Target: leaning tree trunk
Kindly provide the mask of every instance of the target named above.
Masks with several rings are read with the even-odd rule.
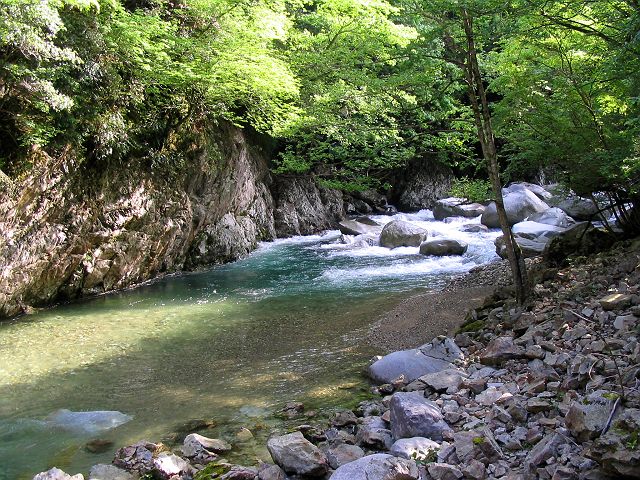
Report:
[[[530,293],[530,288],[524,260],[521,255],[512,233],[504,205],[495,141],[486,94],[482,80],[476,51],[472,19],[467,9],[462,9],[462,19],[467,43],[466,56],[464,68],[468,94],[473,112],[479,139],[493,190],[498,217],[503,234],[506,251],[512,274],[517,302],[522,305],[527,299]]]

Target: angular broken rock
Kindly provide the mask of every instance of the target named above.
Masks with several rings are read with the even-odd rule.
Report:
[[[231,445],[222,440],[209,438],[198,434],[188,434],[183,443],[182,452],[186,457],[195,458],[204,462],[211,461],[216,458],[218,453],[223,453],[231,450]]]
[[[440,449],[440,444],[432,440],[422,437],[414,437],[410,438],[400,439],[395,442],[390,449],[389,452],[395,456],[408,459],[423,460],[429,459],[432,455],[437,453]]]
[[[47,471],[39,473],[33,477],[33,480],[84,480],[84,476],[81,474],[77,474],[72,476],[63,471],[55,467]]]
[[[524,460],[525,468],[531,471],[536,467],[542,464],[552,457],[556,455],[559,446],[567,443],[567,439],[562,435],[558,433],[551,433],[546,436],[534,446]]]
[[[578,402],[573,402],[569,410],[565,416],[565,424],[573,436],[582,442],[596,438],[603,429],[608,420],[611,409],[610,405],[601,403],[585,404]]]
[[[493,463],[499,460],[504,456],[493,435],[488,428],[476,431],[463,431],[454,433],[454,443],[456,455],[461,462],[466,464],[475,459],[486,465]]]
[[[426,399],[422,392],[398,392],[393,395],[390,402],[391,422],[391,430],[395,439],[418,437],[423,437],[438,441],[442,441],[444,433],[452,431],[448,424],[444,421],[440,408],[434,403]]]
[[[390,448],[393,442],[392,433],[387,427],[387,424],[378,416],[372,416],[364,418],[359,426],[356,437],[356,443],[363,446],[380,450]]]
[[[458,480],[463,478],[463,474],[460,469],[453,465],[448,464],[444,463],[430,463],[427,468],[430,476],[435,480]]]
[[[301,432],[296,432],[290,434],[269,439],[267,443],[267,447],[274,462],[285,470],[285,472],[301,475],[316,476],[322,476],[326,474],[329,468],[327,458],[317,447],[307,440],[306,440]]]
[[[417,480],[419,477],[419,471],[414,461],[395,457],[388,454],[374,454],[346,464],[338,468],[331,477],[331,480]]]
[[[195,473],[193,467],[188,462],[174,454],[167,452],[163,452],[153,459],[153,467],[154,478],[164,479],[168,480],[173,478],[175,476],[181,477],[185,476],[189,476]]]
[[[467,375],[460,371],[453,369],[448,369],[442,371],[428,374],[421,376],[418,380],[422,381],[425,385],[430,387],[439,392],[447,391],[447,393],[456,393],[460,388],[463,381],[467,376]]]
[[[630,305],[632,300],[631,295],[623,294],[619,293],[615,293],[606,296],[600,299],[599,302],[603,309],[608,311],[611,310],[617,310],[625,308]]]
[[[525,351],[523,347],[514,344],[512,337],[504,336],[493,339],[482,352],[480,356],[480,363],[487,365],[499,365],[509,360],[525,357]]]
[[[443,360],[449,362],[453,362],[456,360],[464,360],[464,354],[453,339],[441,336],[435,338],[430,342],[419,347],[419,350],[425,355],[432,358]]]
[[[342,444],[326,450],[326,456],[331,467],[332,468],[336,469],[345,464],[355,461],[364,456],[364,451],[359,447],[355,445]]]
[[[146,441],[141,441],[132,445],[124,447],[118,450],[112,463],[116,466],[131,472],[131,471],[143,474],[153,470],[154,466],[154,455],[158,453],[162,450],[162,445]]]
[[[220,480],[254,480],[258,475],[258,471],[254,468],[236,465],[233,465],[229,471],[220,477]]]

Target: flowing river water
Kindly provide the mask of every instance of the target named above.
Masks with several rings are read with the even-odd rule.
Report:
[[[30,479],[34,474],[55,465],[71,473],[87,473],[91,464],[110,463],[115,449],[142,439],[171,441],[190,422],[203,419],[216,424],[203,433],[239,443],[236,433],[244,426],[253,432],[255,440],[244,440],[242,455],[265,458],[264,441],[270,430],[283,424],[274,414],[286,401],[304,401],[307,410],[327,411],[338,405],[351,405],[366,397],[369,385],[362,371],[375,351],[361,341],[380,315],[417,290],[442,288],[452,276],[495,258],[493,242],[498,233],[463,233],[459,226],[479,220],[459,219],[450,223],[436,222],[429,211],[394,216],[427,228],[433,234],[468,242],[469,250],[463,257],[424,257],[413,248],[388,249],[342,238],[338,231],[265,243],[246,259],[202,272],[164,278],[138,288],[46,310],[0,325],[0,479]],[[75,411],[117,410],[133,417],[131,421],[111,430],[98,431],[78,425],[56,425],[46,417],[60,408]],[[96,438],[114,443],[102,453],[90,453],[84,445]],[[384,224],[391,217],[373,217]]]

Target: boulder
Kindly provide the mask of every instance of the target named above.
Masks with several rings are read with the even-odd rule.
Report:
[[[543,254],[546,262],[551,266],[562,266],[566,264],[568,258],[573,255],[589,255],[603,250],[610,247],[616,241],[617,237],[609,232],[602,229],[593,227],[589,222],[581,222],[571,226],[559,235],[550,240],[545,249]]]
[[[153,459],[153,478],[158,478],[162,480],[174,479],[176,475],[180,478],[185,477],[189,477],[195,473],[194,469],[188,462],[174,454],[167,452],[163,452]]]
[[[351,220],[344,220],[338,223],[338,225],[340,232],[346,235],[363,235],[372,234],[379,235],[383,227],[367,217],[362,217],[363,219],[367,219],[371,221],[357,219]]]
[[[526,219],[529,221],[540,223],[558,227],[566,228],[576,223],[575,221],[562,210],[556,207],[552,207],[545,211],[533,214]]]
[[[420,460],[428,460],[435,456],[434,454],[440,450],[441,446],[433,440],[422,437],[414,437],[412,438],[405,438],[397,440],[391,447],[389,451],[392,455],[402,458]]]
[[[542,239],[542,241],[534,240],[516,236],[515,239],[517,244],[521,251],[524,258],[530,258],[539,256],[543,254],[548,244],[547,239]],[[496,254],[504,259],[508,259],[506,248],[504,241],[504,236],[499,236],[494,241],[496,248]]]
[[[443,434],[451,432],[451,429],[444,419],[439,407],[434,403],[425,398],[423,392],[417,392],[400,392],[396,393],[391,397],[390,406],[390,416],[391,430],[393,435],[396,440],[403,438],[419,437],[423,437],[437,441],[443,440]]]
[[[327,472],[329,468],[327,458],[317,447],[307,440],[300,431],[286,435],[272,438],[268,440],[267,446],[272,458],[276,464],[283,468],[284,471],[292,474],[314,476],[324,476]]]
[[[438,392],[456,393],[460,389],[463,379],[467,377],[467,375],[460,371],[455,369],[448,369],[443,371],[427,374],[419,377],[419,380],[429,387]]]
[[[406,221],[400,220],[394,220],[385,225],[381,232],[380,241],[381,246],[389,248],[394,248],[403,246],[412,247],[417,247],[427,238],[428,232],[424,229]]]
[[[162,446],[146,441],[141,441],[132,445],[121,448],[116,453],[112,463],[116,466],[131,472],[135,472],[140,474],[144,474],[154,469],[154,455],[158,453],[162,450]]]
[[[485,365],[499,365],[509,360],[525,357],[525,349],[519,345],[515,345],[512,337],[506,336],[494,338],[480,354],[480,362]]]
[[[457,217],[455,216],[471,218],[482,215],[485,209],[484,205],[477,203],[465,203],[467,199],[452,197],[441,199],[436,202],[433,208],[433,215],[436,220],[442,220],[448,217]]]
[[[47,471],[36,474],[33,478],[33,480],[84,480],[84,476],[81,474],[77,474],[72,476],[63,471],[55,467]]]
[[[231,445],[224,441],[223,440],[213,439],[194,433],[188,435],[184,440],[182,449],[182,453],[187,457],[195,459],[202,463],[207,463],[217,458],[217,454],[226,452],[231,450]]]
[[[503,195],[504,203],[508,221],[511,226],[524,220],[531,215],[548,210],[549,206],[537,196],[529,190],[523,188],[520,190],[510,191]],[[495,202],[493,202],[485,209],[480,222],[490,228],[500,228]]]
[[[130,473],[113,465],[101,464],[97,464],[92,467],[89,474],[89,480],[135,480],[135,477]]]
[[[569,197],[559,202],[556,206],[574,219],[582,221],[588,221],[597,220],[599,207],[590,200],[585,198],[574,195],[570,195]]]
[[[467,251],[468,245],[465,243],[449,239],[435,239],[423,242],[420,246],[419,252],[424,255],[442,256],[453,255],[462,255]]]
[[[419,478],[419,471],[414,461],[395,457],[388,454],[374,454],[346,464],[338,468],[331,477],[331,480],[410,480]]]
[[[392,432],[388,428],[386,422],[379,416],[370,416],[363,419],[361,424],[359,425],[356,437],[356,443],[365,447],[381,450],[385,450],[390,448],[393,442]]]
[[[345,464],[355,461],[364,456],[364,451],[359,447],[355,445],[341,444],[326,451],[326,456],[331,467],[331,468],[336,469]]]
[[[565,417],[565,424],[573,436],[581,442],[596,438],[600,433],[606,424],[611,410],[610,402],[584,404],[580,402],[573,402]]]
[[[440,336],[435,338],[430,342],[419,347],[419,349],[423,354],[432,358],[452,362],[459,360],[464,360],[464,355],[461,349],[460,349],[452,338]]]
[[[424,354],[420,349],[410,349],[391,353],[373,363],[369,368],[369,375],[375,381],[382,384],[392,382],[400,376],[404,375],[406,381],[411,382],[423,375],[436,372],[450,368],[452,366],[449,361],[432,357]]]
[[[434,462],[429,464],[427,468],[430,476],[435,480],[459,480],[463,478],[463,474],[461,470],[456,466],[444,463],[438,463]]]
[[[512,228],[513,234],[517,237],[526,238],[531,240],[544,241],[545,243],[550,239],[559,235],[567,229],[565,228],[529,220],[517,223]]]
[[[534,184],[527,182],[516,182],[518,183],[513,183],[506,188],[503,188],[503,194],[511,192],[516,192],[520,191],[527,190],[535,194],[537,197],[546,202],[553,198],[553,194],[544,187],[540,185]]]

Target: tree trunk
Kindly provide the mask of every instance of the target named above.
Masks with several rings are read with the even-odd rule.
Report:
[[[491,116],[478,62],[475,44],[472,19],[468,11],[463,8],[461,13],[467,44],[465,64],[465,75],[468,93],[483,154],[487,167],[494,195],[498,217],[504,238],[506,251],[512,274],[517,302],[522,305],[527,299],[530,293],[530,288],[524,260],[513,236],[505,210],[494,135],[491,120]]]

